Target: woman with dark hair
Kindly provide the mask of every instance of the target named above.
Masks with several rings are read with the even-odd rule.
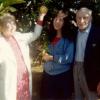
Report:
[[[46,100],[50,99],[55,100],[66,100],[70,98],[72,94],[72,86],[73,82],[72,71],[72,66],[74,53],[74,49],[73,36],[74,36],[71,32],[70,27],[71,29],[70,24],[68,16],[68,12],[67,14],[64,10],[59,10],[57,14],[54,18],[52,23],[51,23],[48,35],[49,42],[50,44],[48,46],[48,52],[45,52],[43,55],[43,59],[45,62],[43,67],[44,67],[43,77],[42,84],[42,94],[41,99]]]

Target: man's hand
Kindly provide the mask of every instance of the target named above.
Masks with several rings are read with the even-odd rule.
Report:
[[[100,95],[100,81],[97,86],[97,93],[99,97]]]
[[[45,61],[49,61],[53,60],[53,56],[48,54],[49,53],[44,53],[43,56],[42,60],[43,59]]]

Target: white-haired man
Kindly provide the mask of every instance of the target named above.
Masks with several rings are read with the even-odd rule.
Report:
[[[76,42],[76,46],[75,61],[73,73],[74,73],[74,79],[75,95],[75,100],[84,100],[84,97],[87,100],[95,100],[97,99],[97,95],[100,95],[100,59],[100,30],[93,26],[92,23],[92,10],[89,9],[85,7],[81,7],[76,13],[76,21],[78,28],[78,32]]]

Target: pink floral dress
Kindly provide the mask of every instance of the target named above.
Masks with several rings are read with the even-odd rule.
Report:
[[[17,77],[16,75],[17,79],[17,95],[16,100],[31,100],[29,86],[29,74],[26,66],[24,60],[22,53],[16,40],[13,36],[11,37],[7,40],[10,45],[11,46],[13,51],[16,58],[17,66]]]

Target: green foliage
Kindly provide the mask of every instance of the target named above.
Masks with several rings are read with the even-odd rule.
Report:
[[[0,0],[0,15],[1,15],[10,11],[11,12],[15,12],[17,10],[15,8],[10,5],[14,5],[13,4],[25,3],[25,1],[23,0]]]
[[[23,0],[3,0],[4,7],[5,6],[13,5],[14,4],[25,3],[25,1]]]
[[[100,0],[96,0],[96,8],[100,14]]]

